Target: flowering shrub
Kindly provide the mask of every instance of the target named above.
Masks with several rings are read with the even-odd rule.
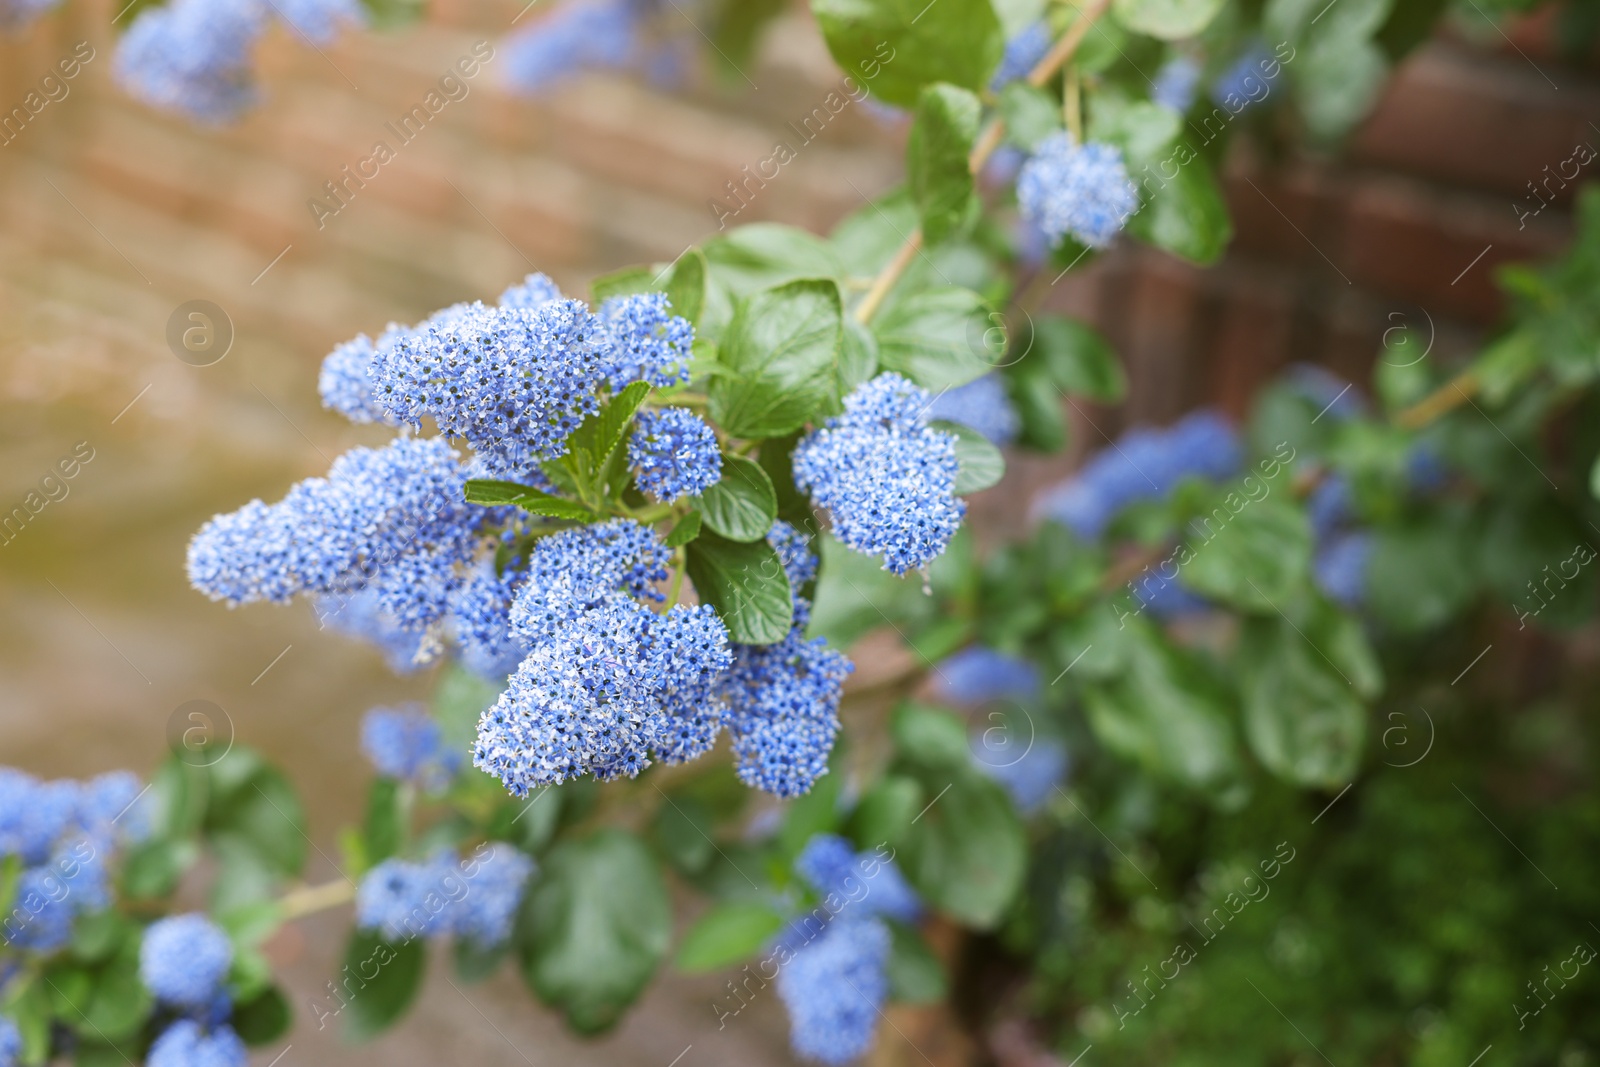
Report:
[[[402,1018],[442,942],[466,982],[513,963],[533,993],[585,1034],[613,1026],[670,955],[683,971],[744,967],[705,1021],[724,1027],[768,984],[787,1008],[798,1055],[836,1065],[869,1052],[887,1008],[959,997],[983,1041],[1015,1020],[1063,1053],[1085,1037],[1122,1062],[1151,1062],[1198,1022],[1185,994],[1157,995],[1200,956],[1181,923],[1261,924],[1266,883],[1315,868],[1343,887],[1361,880],[1361,863],[1259,838],[1310,834],[1322,816],[1407,842],[1391,801],[1340,800],[1392,763],[1393,716],[1459,704],[1479,621],[1510,602],[1523,629],[1581,625],[1593,610],[1594,436],[1571,415],[1594,407],[1600,196],[1585,198],[1581,239],[1560,265],[1506,276],[1520,308],[1510,331],[1454,378],[1420,357],[1380,363],[1369,391],[1299,367],[1259,397],[1242,425],[1210,410],[1094,443],[1079,471],[1011,515],[1000,544],[980,554],[966,529],[969,497],[1003,479],[1007,447],[1051,452],[1066,442],[1062,397],[1114,405],[1127,385],[1111,345],[1079,322],[1031,310],[1029,277],[1068,271],[1114,242],[1135,239],[1202,264],[1219,256],[1230,229],[1206,146],[1194,147],[1185,114],[1222,123],[1293,85],[1288,121],[1325,140],[1358,119],[1388,61],[1330,72],[1329,54],[1368,56],[1413,32],[1388,5],[1348,1],[1324,22],[1305,5],[1122,0],[1055,6],[951,0],[913,12],[890,0],[815,0],[813,8],[833,56],[911,116],[905,185],[848,218],[827,238],[771,223],[736,228],[663,263],[602,276],[581,300],[534,273],[499,295],[346,341],[325,358],[317,385],[324,403],[375,435],[270,503],[255,499],[204,524],[188,547],[190,583],[228,607],[307,600],[324,626],[367,641],[400,673],[433,671],[432,703],[370,710],[359,743],[374,771],[362,822],[340,836],[340,879],[304,885],[305,816],[286,777],[243,745],[211,761],[176,751],[147,786],[125,773],[76,784],[0,770],[0,1067],[52,1059],[235,1065],[285,1032],[292,1014],[260,946],[286,921],[353,903],[344,967],[311,1014],[364,1039]],[[253,97],[248,54],[268,15],[249,3],[179,1],[141,11],[123,42],[119,76],[137,95],[209,120],[232,116]],[[628,67],[647,54],[666,12],[646,0],[574,1],[519,33],[506,66],[535,91],[585,66]],[[1341,1061],[1459,1062],[1509,1029],[1482,1010],[1499,971],[1451,993],[1459,1020],[1330,1026]],[[856,640],[874,629],[902,640],[904,664],[867,663],[862,687],[887,698],[841,714]],[[314,42],[368,18],[352,6],[291,4],[275,14]],[[1420,1013],[1447,968],[1411,957],[1385,972],[1386,990]],[[1593,861],[1572,860],[1569,896],[1536,906],[1551,923],[1594,913]],[[1453,915],[1418,941],[1467,966],[1474,917]],[[1316,954],[1279,925],[1270,944],[1281,975],[1308,975]],[[669,881],[702,901],[676,943]],[[179,911],[177,893],[210,869],[205,912]],[[987,192],[976,179],[1003,150],[1019,162]],[[951,968],[992,966],[1006,982],[952,981]],[[1280,1063],[1305,1051],[1266,1040],[1253,1058]],[[1539,1055],[1564,1048],[1553,1011]],[[1195,1056],[1232,1063],[1225,1040]],[[1478,924],[1502,930],[1509,906]]]

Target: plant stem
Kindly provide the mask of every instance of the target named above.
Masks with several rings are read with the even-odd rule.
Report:
[[[1064,120],[1074,142],[1078,144],[1083,144],[1083,128],[1081,108],[1081,79],[1075,66],[1066,73],[1063,100]]]
[[[290,920],[343,904],[355,898],[356,884],[342,878],[315,886],[302,886],[287,893],[279,900],[283,919]]]
[[[920,227],[907,238],[888,265],[876,277],[866,295],[854,311],[855,318],[862,324],[868,323],[921,248],[923,239]]]
[[[675,554],[674,573],[666,607],[668,611],[678,604],[686,571],[686,562],[684,550],[680,548]]]
[[[1419,429],[1463,403],[1469,401],[1482,385],[1475,370],[1469,368],[1445,383],[1421,400],[1399,412],[1395,417],[1395,422],[1402,427],[1409,429]]]
[[[1027,75],[1027,83],[1042,88],[1076,52],[1090,28],[1109,8],[1111,0],[1089,0],[1078,18],[1055,44],[1050,51]],[[874,280],[866,295],[854,311],[854,317],[863,324],[869,323],[895,284],[922,248],[923,238],[919,228],[907,238],[895,255]],[[1005,128],[1004,120],[996,116],[981,133],[969,157],[969,169],[975,175],[979,173],[989,158],[1002,142]]]

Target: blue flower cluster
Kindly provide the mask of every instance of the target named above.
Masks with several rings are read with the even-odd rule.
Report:
[[[509,566],[497,573],[492,558],[485,558],[479,561],[453,597],[450,605],[452,630],[464,666],[484,678],[499,679],[512,672],[530,650],[530,644],[511,629],[510,613],[517,590],[524,576],[522,571]]]
[[[359,423],[378,422],[419,428],[424,417],[432,417],[443,435],[461,438],[474,449],[473,476],[543,484],[539,463],[566,454],[568,436],[599,407],[602,397],[640,379],[662,387],[687,382],[695,333],[686,319],[672,315],[664,293],[648,293],[610,299],[593,315],[581,301],[565,299],[549,277],[535,272],[502,293],[497,307],[478,303],[452,305],[411,328],[392,323],[375,342],[363,335],[336,347],[324,361],[318,384],[324,405]]]
[[[872,852],[856,852],[849,840],[834,834],[817,834],[808,840],[795,861],[795,870],[825,901],[832,896],[842,902],[836,914],[848,912],[884,915],[907,923],[916,921],[922,913],[922,902],[895,865]]]
[[[399,422],[418,428],[424,416],[432,416],[442,434],[462,438],[506,478],[567,452],[567,437],[600,406],[596,390],[606,369],[606,336],[602,323],[580,301],[562,300],[532,308],[474,305],[430,320],[377,349],[373,373],[378,404]]]
[[[0,31],[10,32],[19,30],[59,4],[61,0],[0,0]],[[6,1064],[5,1056],[0,1051],[0,1067]],[[5,1021],[0,1018],[0,1025]]]
[[[16,1067],[23,1052],[23,1041],[20,1029],[14,1021],[6,1016],[0,1014],[0,1067]]]
[[[378,349],[391,344],[404,331],[404,327],[392,326],[375,341],[364,334],[336,346],[324,360],[319,373],[318,388],[323,407],[338,412],[358,424],[377,423],[398,424],[377,402],[372,372]]]
[[[1001,62],[990,82],[991,91],[997,92],[1011,82],[1024,78],[1049,52],[1052,42],[1050,27],[1045,21],[1041,20],[1029,25],[1007,41]]]
[[[202,914],[190,913],[162,919],[147,927],[140,949],[140,977],[147,989],[162,1003],[190,1011],[199,1011],[210,1006],[223,987],[233,960],[233,948],[227,934]]]
[[[565,299],[557,284],[546,275],[540,272],[527,274],[522,282],[507,288],[500,296],[498,302],[501,307],[516,307],[536,309],[550,303]]]
[[[1166,430],[1138,428],[1130,430],[1110,448],[1095,454],[1074,477],[1043,493],[1036,504],[1036,511],[1046,518],[1061,522],[1083,538],[1097,539],[1122,509],[1138,501],[1164,498],[1183,478],[1196,477],[1219,481],[1238,470],[1243,452],[1236,432],[1223,417],[1207,410],[1190,414]]]
[[[1069,753],[1064,743],[1054,738],[1033,736],[1019,755],[1013,753],[1015,742],[1008,736],[1005,744],[997,748],[991,745],[984,732],[975,732],[970,739],[971,754],[978,769],[998,783],[1007,793],[1018,810],[1025,815],[1035,813],[1065,779],[1070,766]]]
[[[781,521],[768,533],[768,541],[777,551],[790,581],[794,611],[793,627],[781,641],[766,646],[734,644],[732,666],[720,684],[739,779],[747,785],[787,798],[805,794],[826,768],[839,727],[838,710],[845,679],[855,668],[846,656],[828,647],[825,638],[805,639],[804,631],[809,615],[809,603],[795,592],[815,574],[817,563],[798,531]]]
[[[631,65],[640,48],[638,28],[640,5],[630,0],[570,0],[553,13],[522,28],[501,45],[506,83],[515,90],[531,94],[545,91],[586,69],[616,69]]]
[[[447,849],[441,850],[422,863],[390,858],[368,872],[357,891],[356,920],[359,927],[376,931],[393,942],[452,934],[486,948],[501,944],[508,936],[526,884],[536,871],[534,860],[503,841],[481,844],[470,857],[459,859]]]
[[[610,344],[606,372],[614,393],[633,381],[644,380],[659,388],[688,383],[695,334],[688,320],[670,314],[670,303],[664,293],[648,292],[607,299],[600,305],[599,314],[605,325]]]
[[[880,920],[868,917],[831,922],[778,973],[777,989],[791,1020],[791,1044],[797,1054],[828,1064],[846,1064],[863,1055],[871,1047],[880,1012],[888,993],[887,963],[891,944],[890,929]]]
[[[431,792],[440,791],[447,787],[459,768],[462,755],[446,746],[440,724],[419,705],[414,704],[396,708],[376,707],[367,712],[362,722],[361,743],[363,752],[380,774],[416,785]]]
[[[653,530],[630,519],[620,518],[601,523],[571,528],[539,540],[529,554],[525,574],[508,614],[512,630],[533,645],[552,639],[561,628],[577,623],[583,616],[618,598],[664,599],[653,585],[668,576],[667,564],[671,554]]]
[[[977,705],[997,700],[1031,702],[1039,696],[1042,687],[1039,669],[1031,661],[1006,654],[982,645],[971,645],[945,658],[935,667],[935,692],[943,699],[960,705]]]
[[[444,615],[450,595],[461,580],[460,569],[473,555],[483,510],[462,501],[463,470],[456,453],[442,440],[399,439],[383,449],[356,448],[335,460],[327,477],[303,480],[279,503],[268,506],[257,499],[236,512],[215,517],[199,531],[189,546],[188,571],[191,584],[214,599],[233,605],[263,600],[283,602],[300,593],[351,594],[369,588],[375,595],[373,607],[407,630],[423,630]]]
[[[150,813],[138,777],[128,772],[112,772],[84,782],[69,780],[42,781],[10,767],[0,767],[0,861],[13,860],[21,867],[9,912],[0,923],[0,941],[10,948],[45,953],[60,949],[70,940],[73,923],[78,916],[110,905],[110,863],[118,848],[146,839],[150,831]]]
[[[667,89],[683,81],[688,63],[700,41],[662,0],[570,0],[545,18],[529,23],[502,43],[505,83],[514,91],[532,95],[545,93],[587,70],[618,70],[637,67],[654,83]],[[664,22],[653,17],[666,13]]]
[[[934,398],[927,411],[929,419],[944,420],[972,428],[997,446],[1010,445],[1020,432],[1021,419],[1007,393],[1003,377],[998,373],[992,372],[962,386],[947,390]]]
[[[184,1018],[173,1023],[153,1042],[146,1060],[147,1067],[246,1067],[249,1058],[246,1046],[231,1027],[226,1025],[214,1025],[209,1031],[195,1020]]]
[[[1156,103],[1182,114],[1187,112],[1194,102],[1202,71],[1200,63],[1188,55],[1177,55],[1167,61],[1159,70],[1152,84],[1151,99]]]
[[[722,686],[738,777],[746,784],[786,798],[805,794],[827,769],[828,758],[839,728],[837,711],[845,678],[854,669],[850,661],[820,638],[808,640],[804,637],[805,612],[797,605],[796,624],[782,641],[767,646],[735,645],[732,666]]]
[[[629,462],[640,490],[656,500],[669,503],[702,493],[721,479],[722,458],[715,432],[705,421],[688,409],[670,406],[661,410],[640,412],[628,449]]]
[[[1016,191],[1023,216],[1041,229],[1055,245],[1068,235],[1087,247],[1100,248],[1107,246],[1139,207],[1138,189],[1130,179],[1120,150],[1108,144],[1093,142],[1080,146],[1068,131],[1059,131],[1040,142],[1018,176]]]
[[[1211,86],[1210,94],[1214,103],[1236,114],[1265,98],[1270,91],[1271,84],[1281,72],[1281,66],[1262,42],[1254,43],[1229,66]]]
[[[603,780],[635,776],[648,765],[651,750],[667,762],[682,762],[710,751],[720,727],[720,708],[712,698],[712,684],[732,661],[725,627],[710,606],[678,606],[659,616],[626,597],[615,596],[557,627],[553,635],[537,644],[509,680],[506,690],[480,720],[474,765],[500,778],[514,796],[526,796],[531,788],[590,773]]]
[[[400,675],[421,670],[432,660],[437,649],[427,633],[405,628],[393,615],[381,609],[377,590],[368,588],[350,595],[329,595],[316,597],[316,612],[321,626],[373,645],[382,653],[390,669]]]
[[[854,551],[883,557],[886,568],[897,575],[926,565],[942,553],[964,517],[966,505],[954,495],[957,466],[955,437],[927,426],[928,393],[896,373],[884,373],[858,387],[844,401],[844,412],[804,438],[794,451],[794,483],[831,515],[835,536]]]
[[[227,1022],[232,1013],[232,1001],[225,987],[235,953],[228,935],[201,913],[190,913],[164,918],[146,928],[140,948],[139,971],[142,984],[165,1006],[183,1012],[153,1043],[147,1061],[151,1067],[244,1067],[248,1059],[244,1044]]]
[[[1372,535],[1364,530],[1351,530],[1336,534],[1319,547],[1313,563],[1313,575],[1320,589],[1331,599],[1347,607],[1359,607],[1366,599],[1367,575],[1374,545]]]
[[[887,968],[891,936],[883,915],[908,922],[919,916],[921,904],[892,861],[873,853],[855,853],[846,839],[821,834],[809,841],[796,862],[796,871],[818,892],[823,905],[791,924],[778,940],[785,961],[777,977],[777,988],[791,1019],[791,1044],[798,1054],[828,1064],[845,1064],[869,1050],[888,989]]]
[[[251,54],[274,12],[301,37],[315,47],[330,44],[341,28],[365,25],[365,12],[357,0],[278,0],[277,4],[256,0],[173,0],[165,5],[146,9],[138,15],[118,45],[113,74],[128,93],[152,106],[180,113],[205,123],[222,124],[235,119],[258,100]]]
[[[783,567],[793,595],[798,597],[801,589],[817,575],[818,559],[811,550],[808,536],[802,531],[782,520],[776,520],[766,536],[767,542],[776,552]]]

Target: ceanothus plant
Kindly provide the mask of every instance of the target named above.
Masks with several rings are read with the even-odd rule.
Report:
[[[744,966],[704,1020],[725,1029],[769,986],[788,1011],[799,1056],[840,1065],[869,1052],[888,1006],[946,1001],[958,969],[1000,944],[1030,990],[1084,1004],[1100,994],[1069,960],[1179,914],[1176,903],[1129,906],[1105,843],[1080,832],[1092,812],[1141,842],[1159,839],[1148,812],[1168,806],[1222,820],[1263,796],[1316,805],[1365,773],[1372,717],[1396,662],[1417,669],[1414,640],[1462,619],[1477,593],[1463,533],[1482,519],[1518,560],[1537,557],[1504,454],[1593,392],[1591,289],[1600,207],[1587,200],[1587,235],[1565,268],[1515,279],[1525,304],[1518,330],[1451,384],[1415,361],[1379,372],[1374,405],[1307,367],[1263,395],[1245,429],[1210,411],[1128,431],[1008,518],[1007,541],[980,556],[966,530],[967,497],[1002,480],[1005,446],[1052,452],[1065,442],[1062,397],[1116,404],[1127,388],[1116,354],[1087,326],[1036,309],[1046,282],[1120,240],[1139,240],[1201,264],[1220,256],[1230,229],[1212,166],[1229,134],[1248,121],[1328,141],[1352,125],[1418,27],[1383,0],[1347,0],[1323,19],[1301,2],[1095,0],[1086,4],[813,0],[828,48],[880,101],[908,111],[907,181],[820,236],[768,222],[731,229],[673,260],[598,277],[584,301],[534,273],[499,294],[340,343],[321,365],[322,403],[374,434],[317,476],[210,520],[188,546],[189,581],[227,606],[307,600],[324,627],[369,642],[398,673],[431,676],[432,702],[369,710],[358,743],[374,770],[362,823],[340,835],[340,878],[305,885],[305,815],[285,775],[242,745],[214,759],[177,751],[144,786],[130,773],[55,783],[0,769],[0,1067],[53,1060],[243,1067],[248,1047],[280,1040],[292,1012],[261,947],[286,921],[354,904],[345,964],[300,1016],[365,1039],[399,1021],[420,991],[427,952],[446,944],[463,982],[512,962],[532,992],[585,1034],[612,1027],[657,971],[674,941],[670,880],[705,901],[673,956],[688,973]],[[269,15],[250,0],[179,0],[139,12],[119,51],[118,76],[141,97],[212,122],[232,117],[254,97],[248,54]],[[585,66],[647,65],[666,13],[646,0],[572,0],[506,48],[516,79],[535,92]],[[842,716],[854,642],[873,629],[899,636],[906,656],[865,674],[863,699]],[[347,5],[292,3],[273,10],[313,40],[374,15]],[[1518,444],[1454,422],[1450,391],[1518,412]],[[712,7],[723,58],[742,56],[771,4]],[[1037,999],[1029,1022],[1064,1050],[1077,1027],[1132,1057],[1086,1007],[1070,1020]],[[1560,489],[1534,504],[1572,528],[1593,504]],[[1534,615],[1588,617],[1547,583]],[[1498,560],[1483,570],[1483,588],[1516,590],[1521,571]],[[191,905],[202,870],[212,870],[203,912]],[[985,1023],[1018,1008],[981,1002]]]

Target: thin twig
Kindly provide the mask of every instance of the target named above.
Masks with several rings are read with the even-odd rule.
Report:
[[[340,878],[320,885],[300,887],[285,894],[279,901],[283,919],[290,920],[343,904],[353,899],[356,893],[356,887],[348,879]]]
[[[1082,10],[1078,18],[1055,44],[1050,51],[1027,75],[1027,83],[1041,88],[1073,57],[1092,25],[1109,10],[1111,0],[1090,0]],[[895,284],[921,249],[923,238],[919,228],[909,236],[895,255],[874,280],[867,294],[854,311],[854,317],[863,324],[870,322]],[[995,117],[980,135],[969,157],[969,169],[976,176],[1003,140],[1005,125],[1003,118]]]

